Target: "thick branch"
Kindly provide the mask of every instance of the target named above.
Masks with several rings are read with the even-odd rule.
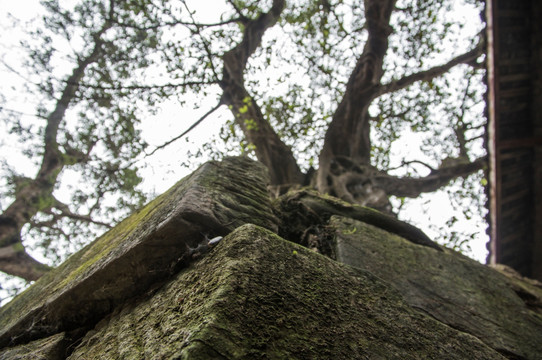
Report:
[[[38,279],[51,269],[50,267],[39,262],[26,253],[21,246],[16,245],[9,246],[0,248],[0,270],[11,275],[17,276],[29,281],[33,281]]]
[[[60,98],[57,102],[55,108],[48,116],[44,136],[44,151],[41,166],[35,178],[19,188],[14,201],[3,213],[0,220],[0,270],[13,275],[20,276],[28,280],[35,280],[48,268],[41,264],[27,254],[21,241],[20,231],[27,222],[40,211],[50,208],[54,201],[52,194],[58,176],[65,164],[64,155],[60,150],[57,140],[58,131],[61,123],[70,104],[75,98],[79,83],[83,77],[87,67],[98,60],[103,54],[102,49],[103,41],[100,37],[110,28],[111,24],[107,21],[100,31],[93,35],[95,41],[93,50],[88,56],[80,60],[67,81]],[[17,264],[20,264],[20,269],[16,270]]]
[[[383,74],[383,60],[388,48],[388,38],[392,30],[389,24],[392,10],[395,4],[395,0],[365,0],[365,9],[367,22],[368,38],[362,54],[359,58],[353,71],[348,81],[344,96],[333,117],[325,137],[323,152],[328,152],[334,156],[346,156],[356,161],[367,163],[369,159],[370,145],[368,136],[369,128],[369,117],[367,111],[370,104],[376,95],[376,90],[380,85],[380,81]]]
[[[383,174],[376,179],[376,183],[390,195],[394,195],[400,197],[405,197],[416,198],[422,193],[435,191],[446,185],[452,180],[461,177],[465,177],[478,171],[484,169],[487,165],[487,157],[481,157],[472,162],[458,164],[437,169],[433,171],[428,175],[420,178],[400,177],[396,177],[385,174]]]
[[[275,24],[280,16],[285,5],[285,0],[274,0],[272,7],[268,13],[263,13],[255,19],[246,21],[242,40],[238,45],[223,55],[224,67],[224,74],[225,80],[231,79],[236,80],[242,80],[244,71],[246,67],[249,58],[261,44],[262,37],[266,30]]]
[[[460,55],[452,59],[445,64],[423,71],[406,76],[396,81],[393,81],[380,87],[377,93],[378,96],[403,89],[419,81],[429,81],[444,74],[457,65],[471,63],[481,55],[484,53],[484,48],[481,43],[480,45],[468,52]]]
[[[4,246],[15,243],[13,239],[19,239],[13,232],[14,230],[19,232],[23,225],[30,220],[30,218],[36,214],[46,199],[50,198],[58,176],[64,165],[63,155],[59,149],[57,141],[57,135],[60,124],[70,103],[74,99],[78,83],[82,77],[87,66],[95,61],[99,58],[101,51],[100,49],[101,43],[97,43],[92,53],[85,59],[80,62],[69,78],[61,97],[52,113],[47,118],[47,125],[45,129],[44,140],[44,153],[41,166],[36,177],[30,182],[24,185],[16,195],[15,201],[6,209],[2,215],[5,218],[9,218],[16,226],[9,231],[0,231],[0,246]],[[1,226],[0,230],[4,230]]]
[[[285,4],[284,0],[274,0],[273,5],[269,12],[261,14],[255,19],[246,21],[242,40],[239,44],[224,54],[222,59],[224,64],[221,85],[223,92],[222,101],[229,106],[234,115],[236,123],[240,126],[248,142],[254,145],[257,158],[266,165],[269,171],[272,185],[294,183],[298,184],[303,181],[303,177],[291,150],[279,137],[264,117],[259,106],[245,88],[244,83],[244,73],[249,58],[261,44],[263,34],[267,29],[275,24],[280,16]]]
[[[368,38],[363,51],[348,81],[345,93],[343,98],[334,114],[325,136],[324,143],[319,160],[320,166],[317,181],[318,191],[329,193],[328,175],[331,164],[333,158],[339,156],[347,157],[360,164],[368,164],[370,160],[370,150],[369,125],[370,117],[368,113],[369,106],[376,96],[383,73],[383,60],[388,48],[388,38],[392,30],[389,24],[392,11],[395,5],[395,0],[365,0],[366,26],[368,33]]]

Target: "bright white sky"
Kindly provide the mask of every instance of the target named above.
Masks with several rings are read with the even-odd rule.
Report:
[[[183,139],[158,152],[149,160],[149,164],[142,172],[145,189],[160,194],[194,169],[179,166],[188,149],[195,153],[204,140],[217,133],[220,127],[228,116],[228,112],[224,108],[216,112],[201,125],[189,134],[188,140]],[[199,109],[194,109],[189,106],[182,107],[174,102],[164,104],[156,118],[143,122],[142,128],[144,137],[151,147],[161,144],[183,131],[215,105],[214,100],[210,100]],[[408,210],[401,214],[401,218],[419,226],[432,238],[439,237],[429,228],[429,224],[444,224],[454,211],[445,192],[439,191],[410,201]],[[19,66],[17,55],[15,51],[19,32],[9,30],[9,22],[6,22],[6,14],[10,13],[23,22],[32,18],[39,9],[39,0],[14,1],[10,0],[0,0],[0,56],[2,60],[14,67]],[[486,245],[488,238],[485,232],[487,225],[465,220],[460,225],[472,232],[477,231],[479,235],[476,240],[470,243],[473,252],[468,255],[483,263],[487,254]],[[420,152],[417,147],[409,146],[415,138],[409,137],[395,145],[391,152],[404,156],[408,153],[412,154],[406,158],[416,159]],[[27,159],[17,154],[25,144],[8,144],[14,151],[9,158],[18,164],[26,164],[30,177],[35,170]],[[4,66],[0,63],[1,93],[13,82],[20,82],[21,79],[7,72]],[[30,113],[34,110],[26,108],[24,103],[9,105],[12,109]],[[208,7],[210,1],[194,1],[200,8],[197,14],[205,14],[204,9]],[[6,144],[5,139],[0,139],[0,145]],[[214,6],[212,15],[217,15],[217,10]],[[5,130],[0,122],[0,131]],[[425,216],[423,209],[428,210]]]

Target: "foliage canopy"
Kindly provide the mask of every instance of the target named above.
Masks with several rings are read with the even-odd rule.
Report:
[[[209,138],[190,159],[192,163],[239,152],[258,158],[270,171],[272,189],[278,194],[291,187],[308,185],[346,200],[396,213],[407,200],[460,181],[461,192],[448,190],[452,199],[463,207],[466,216],[481,216],[484,200],[482,184],[485,164],[484,76],[481,1],[364,0],[226,0],[210,12],[195,11],[198,2],[155,0],[102,0],[77,1],[42,0],[44,16],[37,19],[18,49],[23,49],[25,62],[18,68],[6,57],[2,64],[22,79],[14,90],[2,89],[2,126],[8,134],[3,145],[0,229],[0,270],[33,281],[48,269],[25,252],[25,246],[41,250],[53,265],[142,204],[149,194],[141,188],[140,168],[152,163],[154,154],[183,137],[215,113],[227,109],[231,113],[216,136]],[[215,101],[206,114],[180,134],[169,134],[170,140],[162,145],[149,146],[140,129],[167,103],[176,103],[180,107],[208,106],[210,99]],[[21,155],[32,163],[30,171],[21,168]],[[404,145],[406,134],[421,143]],[[461,248],[461,241],[448,234],[450,243]],[[151,126],[167,133],[161,121]],[[461,17],[465,10],[475,18]]]

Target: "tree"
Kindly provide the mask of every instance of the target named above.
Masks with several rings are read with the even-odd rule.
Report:
[[[138,207],[146,198],[135,186],[141,181],[130,161],[146,147],[135,127],[138,121],[137,103],[130,103],[133,98],[142,99],[137,88],[122,87],[135,69],[148,65],[148,54],[154,46],[154,37],[136,31],[114,27],[115,19],[136,16],[127,9],[123,9],[113,1],[106,3],[95,1],[82,2],[69,11],[61,8],[58,1],[43,1],[47,14],[42,25],[32,35],[35,41],[22,44],[28,55],[27,62],[28,76],[21,75],[37,109],[35,117],[38,121],[28,121],[20,113],[6,110],[6,124],[10,133],[17,136],[25,146],[24,154],[39,163],[37,174],[33,177],[21,175],[4,159],[7,189],[1,197],[11,200],[0,216],[0,270],[27,280],[35,280],[50,268],[37,261],[26,252],[21,234],[40,235],[40,246],[48,250],[54,239],[56,250],[62,247],[59,237],[73,243],[93,233],[92,226],[110,227],[111,221]],[[56,197],[54,193],[60,187],[61,176],[70,170],[79,172],[87,186],[76,189],[72,194],[69,205]],[[102,203],[107,193],[115,193],[119,200],[116,206],[105,207]],[[67,58],[56,47],[73,46]],[[72,69],[65,73],[62,68]],[[99,219],[107,216],[107,221]]]
[[[106,227],[143,200],[136,169],[142,160],[186,135],[220,107],[228,107],[232,116],[222,129],[220,139],[212,139],[201,148],[210,158],[239,152],[254,156],[269,168],[272,189],[277,195],[294,186],[311,186],[324,193],[390,213],[396,212],[388,198],[404,199],[440,189],[455,179],[466,179],[467,196],[482,197],[480,182],[486,162],[484,147],[485,121],[483,114],[483,37],[460,38],[461,21],[449,21],[455,1],[426,2],[419,0],[314,0],[270,1],[227,0],[219,21],[202,23],[187,1],[135,0],[122,2],[93,0],[65,10],[55,1],[44,1],[49,13],[44,25],[46,30],[70,43],[75,37],[93,45],[74,52],[72,74],[56,74],[53,68],[55,48],[52,36],[38,31],[35,36],[43,41],[39,48],[29,47],[31,69],[52,74],[33,89],[47,96],[38,115],[47,121],[42,133],[12,119],[8,123],[19,136],[40,137],[39,150],[28,154],[42,163],[36,178],[21,177],[12,170],[5,198],[12,200],[0,217],[0,270],[32,281],[47,270],[25,253],[22,240],[34,233],[45,244],[62,232],[69,240],[68,221]],[[195,98],[216,97],[216,106],[182,133],[147,153],[136,127],[144,111],[151,113],[168,99],[191,102]],[[391,166],[390,150],[406,130],[424,135],[425,160],[402,158],[399,166]],[[75,189],[71,206],[54,197],[62,172],[73,169],[94,182],[83,190]],[[119,213],[102,206],[108,194],[122,201]],[[464,0],[469,6],[481,6],[480,2]],[[443,55],[452,44],[456,51]]]

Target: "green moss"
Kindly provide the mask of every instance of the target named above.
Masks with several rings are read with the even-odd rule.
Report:
[[[107,255],[117,248],[121,242],[128,238],[138,227],[143,219],[150,217],[167,197],[170,192],[166,192],[152,201],[144,207],[124,220],[112,229],[103,235],[85,249],[82,250],[77,259],[80,264],[77,268],[73,269],[63,280],[56,285],[54,291],[61,289],[78,277],[85,273],[87,269],[99,261],[107,259]]]
[[[354,234],[358,231],[357,227],[354,226],[354,227],[347,229],[345,229],[341,230],[344,235],[350,235]]]
[[[542,292],[520,280],[507,283],[500,274],[487,267],[452,250],[436,251],[432,248],[415,245],[396,235],[354,219],[335,216],[330,219],[330,227],[335,227],[337,260],[368,271],[389,282],[402,293],[407,302],[438,319],[443,323],[473,335],[495,349],[504,349],[523,358],[536,358],[535,354],[540,354],[542,341],[542,320],[528,308],[533,299],[542,299]],[[357,234],[348,234],[352,227],[358,228]],[[524,303],[523,299],[531,299]]]
[[[486,348],[475,340],[416,312],[406,306],[398,293],[371,274],[341,265],[298,245],[283,240],[273,233],[252,225],[245,225],[226,237],[206,256],[182,272],[162,289],[148,298],[138,299],[122,307],[106,322],[101,323],[92,334],[87,336],[70,359],[106,358],[162,358],[199,359],[219,358],[234,359],[326,359],[389,358],[390,354],[403,359],[436,358],[461,359],[470,356],[482,359],[500,359],[499,355]]]
[[[60,266],[45,275],[13,301],[0,309],[0,346],[15,336],[22,341],[37,337],[50,335],[56,329],[72,328],[86,322],[91,322],[110,311],[112,306],[126,298],[144,291],[155,282],[169,276],[183,264],[186,246],[200,240],[200,232],[207,229],[217,234],[225,234],[244,223],[253,222],[270,229],[276,228],[276,220],[273,216],[265,189],[266,178],[264,166],[249,159],[231,158],[223,161],[206,163],[190,176],[182,180],[165,193],[123,221],[114,228],[72,256]]]
[[[6,329],[9,323],[16,322],[22,314],[29,313],[32,308],[36,308],[45,299],[53,297],[55,293],[59,292],[85,274],[98,262],[107,260],[107,255],[122,248],[120,244],[128,239],[130,235],[137,231],[142,219],[149,217],[158,209],[162,208],[164,202],[173,197],[172,192],[182,191],[182,185],[180,181],[176,186],[160,196],[140,210],[124,220],[115,227],[75,254],[53,271],[47,273],[21,294],[13,301],[2,307],[0,311],[0,329]]]
[[[12,247],[13,251],[17,253],[20,252],[24,252],[25,250],[25,249],[24,245],[20,242],[13,244]]]

